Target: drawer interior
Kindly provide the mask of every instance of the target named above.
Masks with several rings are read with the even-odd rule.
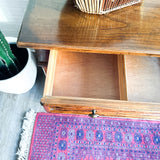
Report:
[[[115,55],[91,53],[80,53],[60,51],[52,51],[54,52],[50,58],[51,60],[47,75],[49,76],[49,79],[46,79],[46,83],[44,93],[44,97],[47,96],[75,97],[84,98],[96,98],[100,99],[123,100],[139,102],[149,102],[160,103],[160,58],[156,57],[141,56],[127,55]]]
[[[120,99],[119,90],[118,72],[117,59],[117,55],[97,54],[86,53],[62,52],[59,51],[56,56],[56,61],[54,73],[54,81],[51,87],[53,87],[52,92],[52,96],[60,96],[79,97],[90,98],[111,99],[116,99],[114,100]]]
[[[140,56],[126,55],[125,58],[126,74],[127,92],[128,100],[131,101],[150,102],[160,102],[160,58],[156,57]]]

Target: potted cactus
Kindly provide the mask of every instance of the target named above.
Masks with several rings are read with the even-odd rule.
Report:
[[[22,48],[18,48],[16,44],[16,38],[11,37],[5,38],[5,37],[1,31],[0,32],[0,91],[11,93],[15,93],[18,94],[26,92],[32,88],[35,82],[36,77],[37,73],[37,68],[34,56],[33,55],[29,49]]]

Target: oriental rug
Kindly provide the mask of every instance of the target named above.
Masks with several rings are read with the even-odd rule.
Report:
[[[149,159],[156,160],[160,159],[160,121],[143,120],[127,119],[121,118],[99,117],[95,119],[88,117],[90,116],[78,115],[59,114],[41,113],[37,113],[36,115],[30,148],[28,159],[31,160],[151,160]]]

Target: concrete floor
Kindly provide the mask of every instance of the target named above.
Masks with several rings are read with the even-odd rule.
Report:
[[[36,82],[33,88],[28,92],[20,95],[10,94],[0,92],[0,160],[14,160],[18,157],[16,157],[16,153],[18,146],[20,138],[21,128],[23,122],[23,118],[25,114],[28,110],[32,108],[36,111],[44,111],[43,107],[40,104],[40,100],[43,94],[43,90],[45,78],[45,76],[41,68],[39,66],[38,68],[38,73]],[[19,32],[20,28],[27,5],[28,1],[29,0],[14,0],[14,2],[11,0],[0,0],[0,29],[6,36],[17,37]]]

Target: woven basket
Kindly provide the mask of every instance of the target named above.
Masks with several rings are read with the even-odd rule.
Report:
[[[129,6],[133,5],[134,4],[140,3],[142,1],[140,0],[74,0],[77,8],[78,8],[83,12],[89,13],[92,14],[105,14],[110,12],[113,11]]]

